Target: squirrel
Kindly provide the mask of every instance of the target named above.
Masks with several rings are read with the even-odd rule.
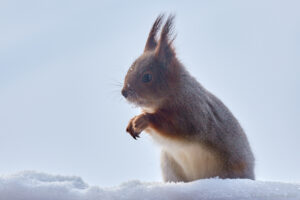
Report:
[[[163,180],[167,182],[188,182],[201,179],[213,177],[226,178],[240,178],[255,179],[254,170],[254,157],[245,133],[237,120],[225,105],[215,96],[207,90],[191,75],[177,58],[173,45],[174,37],[172,37],[172,33],[174,21],[174,15],[169,15],[161,30],[159,39],[155,38],[161,26],[164,19],[164,15],[159,15],[155,21],[151,29],[147,39],[143,54],[135,60],[129,69],[125,77],[124,84],[121,92],[128,102],[132,103],[142,108],[142,113],[134,117],[130,120],[126,130],[135,140],[142,131],[149,133],[154,140],[158,143],[161,148],[161,165]]]

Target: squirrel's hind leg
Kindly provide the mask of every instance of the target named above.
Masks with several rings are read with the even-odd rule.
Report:
[[[181,167],[174,159],[171,155],[166,152],[167,151],[162,150],[161,153],[161,165],[163,180],[166,182],[185,182],[187,181],[184,175],[183,171]]]

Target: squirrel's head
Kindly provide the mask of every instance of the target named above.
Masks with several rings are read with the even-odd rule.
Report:
[[[158,41],[155,39],[162,22],[164,16],[160,15],[155,21],[152,27],[147,40],[143,54],[135,60],[129,69],[125,78],[122,94],[128,101],[142,107],[155,109],[159,107],[172,93],[175,89],[179,81],[179,63],[176,58],[174,49],[172,45],[174,38],[170,39],[174,17],[173,15],[169,16],[161,31],[160,37]]]

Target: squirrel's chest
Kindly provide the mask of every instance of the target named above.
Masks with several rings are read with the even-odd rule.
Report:
[[[158,133],[157,133],[152,129],[148,129],[147,131],[151,136],[154,140],[157,143],[161,146],[162,150],[168,153],[181,168],[182,172],[186,179],[190,181],[199,179],[204,178],[213,177],[218,175],[222,169],[222,163],[219,157],[215,153],[210,150],[204,145],[200,143],[196,142],[189,142],[179,141],[165,137]]]

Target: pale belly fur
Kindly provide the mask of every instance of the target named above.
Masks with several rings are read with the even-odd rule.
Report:
[[[181,168],[186,180],[190,181],[199,179],[203,178],[216,177],[221,172],[222,166],[222,162],[215,153],[211,151],[204,145],[199,143],[193,142],[182,142],[177,140],[164,137],[157,133],[152,129],[148,128],[146,131],[151,135],[155,142],[156,142],[161,146],[162,150],[166,152],[173,157],[173,158]]]

